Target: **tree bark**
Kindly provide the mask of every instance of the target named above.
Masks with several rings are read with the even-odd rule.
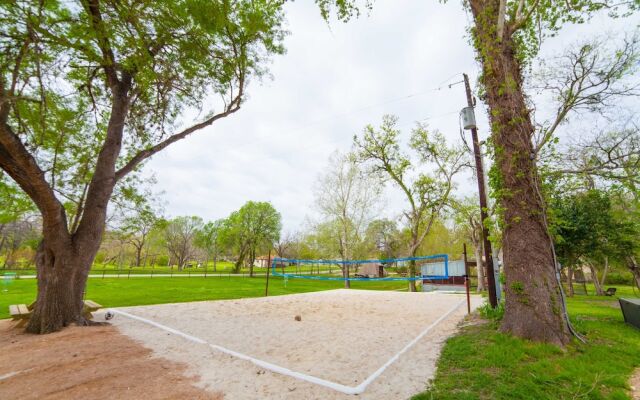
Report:
[[[590,260],[587,264],[590,270],[592,276],[592,280],[594,284],[596,292],[596,295],[601,296],[605,295],[600,284],[599,278],[597,274],[597,271],[595,267],[591,261]]]
[[[249,276],[252,277],[253,277],[253,271],[255,260],[255,250],[251,250],[250,252],[249,269]]]
[[[503,240],[506,301],[504,317],[501,324],[501,330],[523,338],[563,345],[570,341],[569,325],[564,312],[564,305],[558,282],[551,238],[545,222],[545,210],[538,177],[532,140],[534,131],[522,86],[521,66],[516,53],[516,45],[510,31],[500,41],[496,36],[496,25],[500,0],[470,0],[475,26],[474,41],[483,69],[482,78],[490,113],[496,167],[499,173],[504,225]]]
[[[608,257],[605,256],[604,259],[604,268],[602,276],[600,282],[600,286],[603,287],[604,287],[606,283],[606,279],[609,269],[609,262]]]
[[[412,292],[416,292],[417,290],[415,279],[416,273],[416,264],[415,260],[410,260],[408,269],[409,271],[409,291]],[[415,257],[415,252],[413,252],[411,257]]]
[[[139,246],[135,246],[136,248],[136,264],[135,262],[136,267],[140,267],[141,266],[142,254],[143,245]]]
[[[632,272],[636,286],[640,289],[640,267],[637,263],[636,258],[632,256],[628,256],[630,257],[627,257],[627,264],[630,271]]]
[[[481,245],[478,241],[474,240],[473,247],[474,245],[474,252],[476,260],[477,274],[478,277],[477,292],[480,292],[486,289],[485,286],[485,275],[484,264],[481,253]]]
[[[35,306],[26,329],[30,333],[48,333],[57,331],[73,323],[80,325],[87,325],[91,323],[82,316],[84,293],[89,272],[93,259],[84,253],[76,251],[73,242],[62,244],[48,238],[46,233],[38,248],[36,258],[38,293]]]
[[[346,289],[350,289],[350,287],[349,264],[345,264],[347,263],[343,264],[342,269],[345,287]]]
[[[573,297],[575,292],[574,290],[573,281],[573,266],[568,266],[567,269],[567,278],[569,291],[568,296]]]

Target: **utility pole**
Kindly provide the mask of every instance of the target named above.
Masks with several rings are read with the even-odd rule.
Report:
[[[497,307],[496,285],[491,244],[489,240],[489,233],[485,223],[487,217],[487,194],[485,188],[484,175],[481,150],[476,126],[471,129],[475,160],[479,194],[480,206],[480,213],[482,224],[482,233],[483,239],[484,255],[487,267],[487,277],[489,289],[489,299],[492,309]],[[475,104],[472,94],[467,73],[463,74],[468,106],[474,108]]]

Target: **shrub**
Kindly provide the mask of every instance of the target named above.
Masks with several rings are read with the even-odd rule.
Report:
[[[609,273],[606,278],[605,284],[634,285],[632,273],[628,272],[621,272],[619,273]]]
[[[486,319],[495,321],[499,321],[503,318],[504,314],[504,301],[499,302],[497,308],[493,309],[488,301],[478,308],[480,316]]]

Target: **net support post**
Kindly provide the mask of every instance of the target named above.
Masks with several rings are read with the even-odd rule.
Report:
[[[470,295],[470,267],[467,258],[467,252],[466,243],[464,243],[463,246],[463,253],[465,272],[465,286],[467,306],[468,314],[471,314]]]

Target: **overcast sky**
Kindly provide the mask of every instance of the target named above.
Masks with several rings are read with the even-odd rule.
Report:
[[[338,149],[345,152],[350,149],[353,135],[370,123],[377,125],[384,114],[397,114],[406,141],[415,121],[423,120],[446,135],[449,141],[459,141],[458,111],[466,105],[463,85],[448,89],[447,84],[460,81],[462,72],[469,73],[474,87],[479,69],[466,33],[470,18],[457,0],[440,5],[437,1],[411,0],[377,0],[371,13],[346,24],[335,22],[328,25],[320,18],[317,8],[311,0],[300,0],[286,5],[289,35],[285,41],[287,53],[274,59],[270,69],[272,77],[250,85],[248,98],[239,112],[170,147],[153,158],[145,167],[145,174],[153,174],[158,179],[153,191],[162,192],[167,216],[198,215],[207,220],[223,218],[249,200],[269,201],[282,213],[285,232],[301,230],[306,216],[312,213],[314,184],[331,153]],[[602,18],[588,26],[572,27],[544,45],[544,53],[552,53],[584,36],[604,30],[630,29],[638,26],[638,19],[615,22]],[[386,211],[390,216],[402,208],[401,197],[389,192]],[[459,194],[473,194],[475,186],[469,175],[459,178]],[[480,108],[477,112],[481,138],[486,137],[488,128],[484,111]]]

